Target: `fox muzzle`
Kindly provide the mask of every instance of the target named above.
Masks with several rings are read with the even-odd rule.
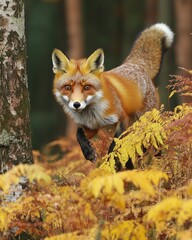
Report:
[[[70,100],[68,104],[68,107],[73,110],[78,111],[82,111],[80,110],[86,109],[84,108],[88,105],[87,104],[85,101],[77,102],[79,101],[74,101]]]
[[[73,106],[77,109],[82,105],[78,102],[74,102]]]

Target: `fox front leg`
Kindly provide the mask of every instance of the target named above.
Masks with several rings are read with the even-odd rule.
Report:
[[[77,138],[77,142],[78,141],[82,151],[85,158],[85,159],[89,160],[93,162],[95,162],[97,155],[95,149],[93,148],[91,143],[88,138],[85,134],[84,129],[81,127],[80,126],[77,130],[77,135],[76,133]]]

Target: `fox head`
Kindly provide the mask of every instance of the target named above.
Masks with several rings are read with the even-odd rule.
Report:
[[[104,70],[104,52],[100,49],[97,50],[86,59],[74,60],[69,60],[59,49],[55,49],[52,54],[53,71],[55,75],[54,82],[54,93],[59,103],[60,103],[64,106],[66,110],[70,111],[70,110],[74,111],[79,112],[85,109],[89,105],[97,102],[102,96],[101,85],[101,81],[99,80],[99,76]]]

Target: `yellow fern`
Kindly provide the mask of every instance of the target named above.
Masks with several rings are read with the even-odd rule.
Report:
[[[192,238],[192,231],[191,230],[187,230],[185,231],[181,231],[177,233],[177,239],[180,240],[191,240]]]
[[[20,215],[20,213],[23,213],[23,217],[24,215],[27,220],[28,216],[26,213],[30,210],[29,209],[28,207],[27,212],[25,208],[24,208],[27,204],[29,207],[32,200],[32,198],[30,197],[25,197],[24,202],[24,204],[20,203],[20,201],[16,202],[10,202],[6,204],[0,208],[0,231],[6,231],[9,227],[11,222],[17,219],[17,215]]]
[[[88,238],[88,235],[79,235],[79,233],[77,232],[69,232],[71,233],[67,233],[58,235],[52,237],[48,237],[44,239],[47,240],[83,240],[87,239],[91,240],[95,240],[95,239],[93,236],[91,239],[90,235]]]
[[[7,209],[0,209],[0,231],[7,231],[8,227],[9,227],[9,223],[11,219],[8,217],[9,213],[8,215],[8,211],[5,210]]]
[[[84,240],[88,239],[91,240],[95,240],[96,238],[97,229],[96,227],[94,228],[88,229],[84,231],[76,231],[62,234],[50,237],[46,237],[45,240]]]
[[[135,166],[136,160],[138,156],[143,156],[143,148],[148,148],[152,145],[155,149],[159,149],[162,146],[166,147],[165,145],[165,141],[167,137],[166,133],[164,129],[165,122],[161,119],[161,111],[157,110],[156,108],[151,111],[146,113],[137,121],[122,134],[119,139],[115,139],[115,146],[113,152],[103,158],[103,161],[99,168],[102,168],[108,170],[115,173],[115,169],[116,157],[120,161],[124,169],[126,164],[129,158],[130,158]]]
[[[107,240],[112,240],[110,239],[117,240],[121,239],[124,240],[137,240],[135,239],[143,240],[147,240],[146,235],[146,230],[144,226],[136,221],[131,220],[129,221],[125,221],[114,224],[110,224],[106,225],[104,230],[102,232],[102,239]]]
[[[51,180],[51,177],[45,171],[41,166],[35,165],[20,164],[20,165],[15,166],[9,171],[4,174],[0,175],[0,187],[4,192],[8,192],[9,189],[12,184],[16,184],[19,183],[20,179],[20,177],[24,176],[31,182],[34,180],[41,184],[50,184]]]
[[[150,224],[154,224],[156,227],[157,231],[164,231],[162,230],[167,227],[164,225],[178,214],[178,212],[181,208],[182,203],[182,199],[180,199],[176,197],[171,197],[163,200],[159,203],[152,207],[149,211],[147,215],[147,220]]]
[[[157,231],[158,235],[159,234],[167,232],[170,236],[174,236],[178,235],[179,236],[182,231],[186,228],[186,224],[187,222],[189,227],[189,223],[192,223],[192,200],[190,199],[191,200],[184,199],[184,200],[177,197],[168,197],[170,198],[166,198],[151,208],[147,214],[146,219],[148,225],[153,226],[154,226]]]
[[[149,211],[147,215],[147,222],[152,225],[154,224],[155,227],[158,233],[160,233],[166,230],[167,228],[167,224],[177,217],[182,205],[182,199],[180,199],[175,197],[171,197],[163,200],[159,203],[152,207]]]
[[[192,107],[188,104],[184,103],[184,104],[176,106],[174,109],[174,113],[170,119],[170,122],[174,120],[176,120],[180,119],[184,116],[190,113],[192,113]]]
[[[168,178],[166,174],[162,172],[153,170],[149,171],[138,171],[134,170],[132,171],[126,171],[104,176],[97,177],[91,180],[87,183],[87,186],[83,185],[82,190],[83,190],[85,195],[92,196],[96,198],[100,198],[104,201],[108,200],[112,206],[116,207],[120,209],[124,209],[125,205],[125,199],[123,196],[127,190],[125,187],[124,183],[131,183],[136,187],[147,194],[153,197],[156,193],[156,189],[155,191],[154,186],[158,186],[159,182],[160,184],[161,179],[165,179],[167,180]],[[117,203],[119,198],[120,198],[119,205]],[[116,203],[113,199],[117,199]]]
[[[191,222],[192,224],[192,200],[183,200],[182,203],[181,209],[178,215],[177,222],[178,226],[184,226],[184,225],[187,221],[188,223]]]
[[[136,221],[122,221],[115,224],[111,224],[107,223],[104,224],[101,229],[96,228],[88,229],[87,230],[83,232],[83,231],[79,232],[79,231],[63,234],[51,237],[45,238],[45,240],[82,240],[86,239],[93,240],[97,239],[98,234],[100,236],[98,239],[109,240],[113,239],[114,240],[122,239],[123,240],[137,240],[135,239],[143,240],[147,240],[146,235],[146,231],[145,226]]]

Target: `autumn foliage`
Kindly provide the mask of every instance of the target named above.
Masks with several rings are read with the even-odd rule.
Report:
[[[118,239],[133,240],[178,239],[183,240],[192,238],[192,105],[185,103],[178,106],[172,112],[164,111],[163,107],[147,112],[117,139],[113,152],[105,156],[95,164],[85,160],[81,154],[79,146],[71,139],[60,139],[48,144],[41,152],[34,151],[35,165],[18,165],[8,172],[0,176],[0,199],[1,203],[0,210],[0,239],[16,239],[77,240],[86,239],[101,240]],[[177,92],[192,96],[192,72],[187,70],[189,77],[174,76],[169,86],[174,90],[170,96]],[[134,170],[126,170],[128,160],[134,165]],[[21,194],[15,197],[15,201],[11,196],[16,190],[20,189]],[[100,151],[104,151],[101,146]]]

